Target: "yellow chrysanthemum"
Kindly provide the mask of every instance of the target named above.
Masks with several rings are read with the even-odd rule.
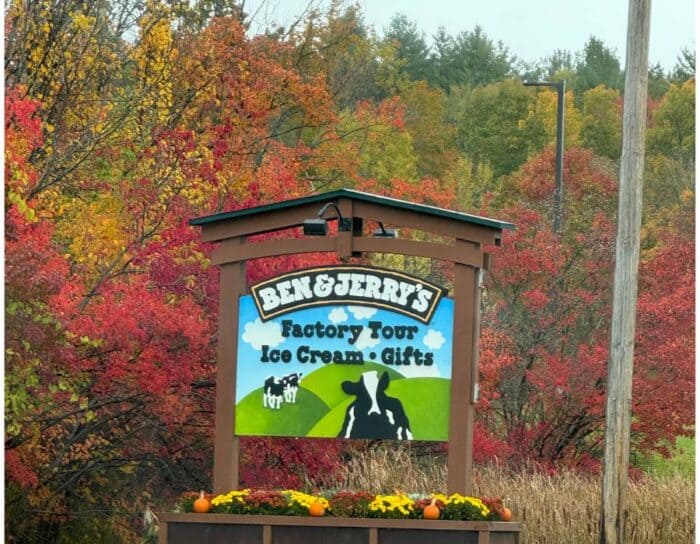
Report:
[[[216,506],[220,505],[231,504],[235,501],[238,502],[244,502],[244,498],[250,493],[250,489],[244,489],[242,490],[234,490],[229,492],[225,494],[219,495],[213,498],[211,502],[212,506]]]
[[[314,503],[318,502],[322,504],[325,508],[329,508],[329,504],[328,500],[321,496],[311,495],[301,492],[293,490],[285,490],[281,493],[285,495],[290,503],[296,503],[303,507],[308,508]]]
[[[431,497],[442,502],[445,506],[452,504],[458,505],[461,504],[469,504],[479,509],[483,516],[487,516],[490,512],[489,508],[478,498],[469,496],[466,496],[456,493],[449,496],[439,493],[434,493]]]
[[[413,500],[404,494],[399,494],[395,495],[377,495],[374,500],[370,503],[369,507],[370,511],[386,513],[388,511],[392,512],[396,511],[407,517],[413,510]]]

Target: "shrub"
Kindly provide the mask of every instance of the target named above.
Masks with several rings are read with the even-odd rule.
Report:
[[[340,517],[367,517],[369,514],[369,508],[370,504],[374,499],[374,495],[364,492],[341,491],[335,494],[329,501],[330,509],[333,516]]]

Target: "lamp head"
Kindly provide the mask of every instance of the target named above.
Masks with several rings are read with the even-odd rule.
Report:
[[[374,238],[397,238],[397,231],[394,229],[386,229],[383,227],[376,229],[373,233]]]
[[[565,80],[561,80],[556,82],[548,81],[523,81],[522,84],[529,87],[552,87],[562,91],[565,87]]]
[[[307,236],[326,236],[328,232],[328,228],[327,221],[322,218],[304,219],[303,226],[303,234]]]

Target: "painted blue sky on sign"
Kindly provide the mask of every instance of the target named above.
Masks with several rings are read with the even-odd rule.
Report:
[[[382,363],[381,354],[390,348],[404,348],[409,345],[425,354],[433,353],[433,365],[417,365],[413,357],[409,365],[385,365],[407,377],[451,377],[452,340],[454,303],[452,299],[442,298],[431,321],[426,324],[399,313],[367,306],[318,306],[289,313],[265,322],[261,321],[251,295],[240,297],[239,306],[239,328],[236,397],[236,403],[252,391],[261,387],[268,376],[280,377],[296,372],[307,375],[326,364],[322,362],[298,362],[299,349],[307,345],[311,350],[348,351],[361,351],[364,360]],[[348,330],[342,338],[320,338],[315,334],[309,338],[297,338],[290,335],[284,337],[282,322],[289,319],[296,324],[330,326],[363,327],[354,344],[350,344]],[[416,327],[413,340],[392,338],[388,340],[378,329],[374,339],[369,323],[378,321],[393,333],[396,327]],[[291,354],[291,362],[263,362],[265,351],[264,346],[268,346],[267,350],[288,350]],[[302,358],[308,356],[308,351],[302,350]]]

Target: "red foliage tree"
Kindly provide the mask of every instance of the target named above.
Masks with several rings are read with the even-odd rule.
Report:
[[[637,313],[633,394],[633,439],[640,450],[658,448],[666,454],[666,446],[674,443],[675,435],[689,435],[694,417],[695,349],[695,255],[693,241],[676,236],[669,236],[664,242],[664,246],[641,265]]]
[[[614,185],[609,174],[588,151],[571,150],[566,156],[566,169],[571,187],[566,209],[567,224],[563,236],[552,234],[548,193],[540,188],[551,177],[547,150],[527,164],[514,179],[515,189],[520,196],[520,203],[496,212],[517,225],[516,231],[505,234],[501,248],[494,248],[494,268],[487,282],[481,344],[482,396],[479,413],[491,436],[506,441],[513,459],[529,459],[549,465],[562,464],[595,470],[600,460],[608,352],[613,236],[610,205],[590,206],[611,197]],[[677,434],[686,433],[693,412],[682,399],[692,398],[692,363],[694,315],[692,310],[694,269],[691,245],[686,241],[670,237],[664,248],[641,266],[634,390],[635,447],[642,451],[661,448]]]

